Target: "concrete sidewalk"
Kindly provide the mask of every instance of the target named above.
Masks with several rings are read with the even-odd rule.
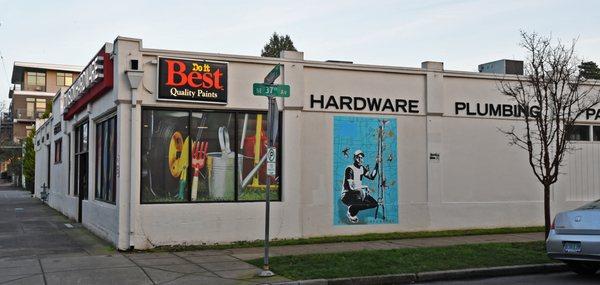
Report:
[[[119,253],[108,243],[93,235],[80,224],[71,221],[58,212],[50,208],[39,200],[31,197],[30,193],[14,188],[0,185],[0,284],[226,284],[258,284],[267,281],[255,276],[260,269],[233,256],[226,251],[207,251],[168,253]],[[287,281],[284,277],[277,276],[269,278],[268,282]]]
[[[115,252],[111,245],[92,234],[79,224],[72,221],[53,209],[47,206],[37,199],[32,198],[29,192],[17,190],[13,187],[0,187],[0,258],[13,257],[83,256],[85,256]]]
[[[521,242],[544,241],[544,232],[535,233],[507,234],[463,236],[449,237],[408,239],[354,242],[348,242],[304,245],[282,246],[272,247],[270,250],[270,256],[297,255],[319,253],[329,253],[368,250],[380,250],[409,248],[436,247],[466,244],[474,244],[504,242]],[[232,256],[244,260],[259,258],[263,256],[263,248],[240,248],[223,250]]]
[[[0,187],[0,284],[257,284],[286,281],[283,277],[277,276],[266,279],[255,277],[260,269],[243,261],[262,257],[263,248],[249,248],[176,252],[140,253],[119,253],[108,244],[94,236],[79,224],[74,223],[36,199],[30,197],[29,193],[10,188]],[[462,244],[501,242],[522,242],[543,240],[543,233],[530,233],[526,234],[512,234],[394,240],[271,247],[272,256],[352,251],[371,249],[390,249],[443,246]]]

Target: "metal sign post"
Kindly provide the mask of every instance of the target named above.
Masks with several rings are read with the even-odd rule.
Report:
[[[265,198],[266,204],[265,211],[266,218],[265,223],[264,260],[263,269],[259,275],[265,277],[273,276],[275,274],[270,270],[269,263],[269,239],[270,217],[270,188],[271,176],[267,174],[266,181],[266,188]],[[267,126],[268,134],[268,139],[267,148],[270,152],[273,146],[273,129],[277,129],[277,121],[273,120],[273,115],[274,111],[276,112],[276,99],[273,97],[268,97],[269,103]],[[275,106],[275,111],[274,109],[273,106]]]
[[[267,165],[267,171],[265,195],[265,203],[266,201],[265,213],[266,217],[265,222],[264,259],[263,269],[258,275],[262,277],[269,277],[274,275],[269,266],[269,239],[270,217],[270,190],[271,176],[276,175],[276,150],[273,146],[277,137],[278,129],[278,113],[277,102],[275,96],[280,97],[288,97],[290,93],[289,86],[281,85],[273,85],[274,80],[280,76],[280,71],[281,65],[279,64],[264,78],[264,84],[255,83],[253,87],[253,94],[259,96],[267,96],[268,100],[267,131],[268,132],[267,155],[268,160]]]

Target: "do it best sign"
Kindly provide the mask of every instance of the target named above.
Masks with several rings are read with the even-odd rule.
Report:
[[[198,60],[179,59],[167,58],[159,58],[158,99],[169,100],[180,100],[205,103],[227,103],[227,63]]]

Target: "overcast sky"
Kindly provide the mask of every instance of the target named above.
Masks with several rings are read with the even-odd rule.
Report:
[[[0,49],[4,66],[0,66],[0,100],[7,100],[9,81],[14,61],[23,61],[85,65],[104,42],[112,42],[117,35],[141,38],[145,47],[180,50],[251,55],[259,55],[263,46],[273,32],[290,35],[297,49],[304,52],[306,60],[347,60],[357,63],[417,67],[425,60],[443,61],[446,69],[475,71],[478,64],[503,58],[523,59],[523,50],[518,46],[519,30],[534,31],[567,41],[578,37],[577,51],[580,57],[600,63],[600,1],[532,1],[521,0],[489,1],[354,1],[350,0],[320,1],[106,1],[52,1],[0,0]]]

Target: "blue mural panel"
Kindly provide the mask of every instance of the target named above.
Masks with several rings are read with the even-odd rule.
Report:
[[[398,188],[397,165],[397,130],[396,119],[383,117],[379,118],[343,116],[335,116],[333,132],[333,175],[334,179],[333,200],[333,225],[381,224],[393,224],[398,223]]]

